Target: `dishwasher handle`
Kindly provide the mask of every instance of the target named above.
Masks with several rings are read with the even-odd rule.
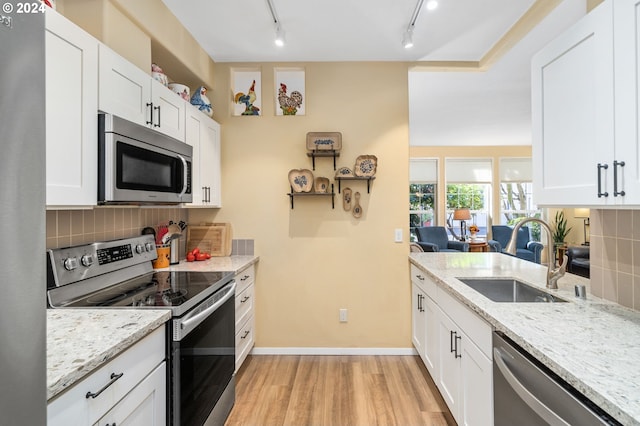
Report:
[[[572,426],[564,420],[537,398],[519,381],[506,364],[502,356],[503,352],[498,347],[494,347],[493,350],[494,360],[502,375],[514,391],[522,400],[525,403],[544,420],[551,425],[556,426]]]

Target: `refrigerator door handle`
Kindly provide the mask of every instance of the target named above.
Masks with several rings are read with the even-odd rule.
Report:
[[[505,363],[502,355],[503,353],[499,348],[494,347],[493,352],[496,365],[505,379],[514,391],[521,399],[525,403],[544,420],[551,425],[566,426],[571,426],[542,402],[534,395],[518,380]]]

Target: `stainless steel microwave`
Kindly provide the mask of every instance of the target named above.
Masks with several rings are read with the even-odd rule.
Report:
[[[148,128],[113,115],[100,113],[98,119],[98,204],[104,205],[149,204],[175,204],[192,202],[191,182],[192,146]]]

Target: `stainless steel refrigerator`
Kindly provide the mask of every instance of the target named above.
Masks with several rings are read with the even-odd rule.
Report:
[[[19,13],[18,6],[24,7],[25,3],[3,0],[0,14],[0,306],[0,425],[46,425],[46,382],[45,217],[45,95],[44,15],[40,13]]]

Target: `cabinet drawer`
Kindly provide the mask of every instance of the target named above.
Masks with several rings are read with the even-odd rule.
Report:
[[[239,331],[236,335],[236,371],[240,368],[246,357],[252,348],[254,344],[254,331],[255,321],[254,316],[250,316],[250,317],[244,325]]]
[[[444,290],[439,287],[436,301],[444,313],[446,313],[456,324],[478,347],[489,359],[492,359],[492,327],[483,319],[449,294]]]
[[[48,404],[48,426],[79,424],[93,424],[107,412],[165,359],[165,328],[162,326],[127,350],[74,385]],[[110,386],[106,387],[111,380],[112,374],[123,374],[120,378],[114,381]],[[104,387],[104,391],[94,398],[87,398],[88,392],[97,393]]]
[[[242,293],[236,294],[236,333],[240,331],[240,329],[251,315],[253,315],[253,286],[251,285],[245,289]]]
[[[237,273],[235,277],[236,282],[237,286],[236,294],[238,294],[245,290],[248,286],[254,283],[255,279],[255,267],[256,266],[252,265],[247,268]]]
[[[433,299],[437,298],[436,297],[436,289],[437,287],[434,281],[430,278],[428,274],[423,271],[416,266],[411,263],[411,278],[412,282],[419,286],[427,295]]]

